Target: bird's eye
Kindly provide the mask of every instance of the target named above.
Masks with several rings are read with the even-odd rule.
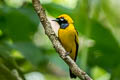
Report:
[[[64,19],[62,18],[60,18],[60,21],[64,21]]]
[[[60,17],[59,19],[61,23],[67,23],[67,21],[63,18],[65,17]]]

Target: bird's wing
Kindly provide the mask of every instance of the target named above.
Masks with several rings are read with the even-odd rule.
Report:
[[[78,51],[79,45],[78,34],[76,30],[75,36],[75,40],[76,48],[76,53],[75,60],[76,62]]]

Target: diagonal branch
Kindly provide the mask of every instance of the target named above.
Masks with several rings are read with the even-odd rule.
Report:
[[[35,10],[37,13],[43,26],[45,30],[46,35],[48,36],[52,43],[54,47],[59,54],[61,58],[65,61],[65,64],[66,62],[74,74],[80,78],[82,80],[93,80],[85,73],[87,72],[85,72],[79,68],[76,64],[70,57],[65,55],[66,51],[65,50],[62,46],[57,37],[53,30],[52,31],[51,25],[46,17],[45,11],[40,3],[40,1],[38,0],[32,0],[33,5],[35,9]]]

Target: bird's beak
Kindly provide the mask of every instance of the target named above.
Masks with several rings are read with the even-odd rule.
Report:
[[[54,21],[58,22],[59,20],[59,18],[54,19],[56,20],[51,20]]]
[[[51,21],[55,21],[57,20],[53,20]]]

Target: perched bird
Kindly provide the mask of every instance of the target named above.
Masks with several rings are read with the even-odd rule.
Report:
[[[66,14],[61,14],[63,15],[58,16],[58,18],[55,18],[57,19],[52,21],[56,21],[60,26],[59,30],[58,31],[58,37],[62,45],[68,53],[65,54],[71,55],[69,56],[76,62],[78,50],[79,45],[78,47],[78,35],[76,30],[73,24],[73,21],[71,17]],[[76,77],[71,71],[70,69],[70,77],[72,78],[76,78]]]

